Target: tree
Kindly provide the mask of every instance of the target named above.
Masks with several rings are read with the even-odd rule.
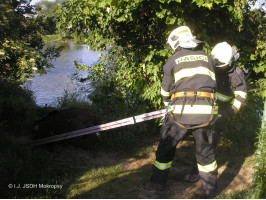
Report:
[[[56,12],[57,8],[64,2],[67,0],[54,0],[56,1],[41,0],[41,1],[37,3],[37,5],[35,9],[37,13],[37,20],[38,20],[40,25],[42,25],[42,31],[41,31],[43,35],[54,34],[55,34],[56,30],[56,26],[57,18],[58,18]]]
[[[124,97],[125,101],[136,108],[144,104],[151,108],[163,107],[160,96],[160,84],[162,76],[162,65],[172,53],[166,46],[167,37],[172,29],[182,25],[187,25],[192,29],[192,33],[199,39],[205,41],[207,53],[218,42],[226,41],[239,49],[241,56],[239,60],[243,68],[248,74],[248,82],[251,89],[249,95],[254,92],[264,98],[266,94],[265,41],[266,33],[265,24],[265,9],[250,10],[250,6],[257,1],[239,0],[127,0],[120,1],[115,0],[69,0],[59,9],[60,19],[57,27],[63,32],[67,33],[88,34],[86,42],[92,50],[105,50],[107,46],[111,47],[107,56],[102,56],[100,62],[93,66],[85,66],[76,64],[79,69],[88,69],[90,73],[88,79],[99,83],[98,87],[103,84],[111,90],[109,91],[101,86],[106,95],[112,95],[114,90]],[[255,174],[254,188],[258,189],[255,194],[256,197],[262,197],[265,186],[265,151],[260,151],[265,145],[265,125],[263,129],[258,135],[257,151],[260,155],[257,161],[258,169]]]
[[[257,38],[263,36],[263,31],[261,23],[263,19],[262,11],[258,10],[257,17],[253,19],[256,14],[250,10],[249,2],[244,0],[240,1],[195,0],[160,0],[156,1],[148,0],[127,0],[121,1],[113,0],[97,1],[77,0],[69,0],[59,9],[60,19],[57,27],[64,33],[75,32],[83,35],[85,31],[88,35],[86,42],[92,50],[105,50],[106,46],[112,46],[108,56],[101,58],[104,60],[93,67],[88,69],[92,72],[89,79],[99,79],[111,74],[113,78],[109,77],[119,88],[125,96],[130,94],[132,99],[139,98],[149,102],[150,106],[158,107],[161,106],[160,92],[160,81],[162,77],[162,66],[166,59],[171,55],[166,46],[167,37],[172,29],[181,25],[188,25],[196,37],[206,42],[207,51],[217,43],[223,41],[227,41],[231,44],[237,46],[241,52],[241,61],[250,72],[255,72],[255,78],[262,77],[262,65],[265,61],[262,56],[258,48],[262,48],[262,40]],[[257,59],[250,60],[250,55]],[[78,66],[82,69],[86,66]],[[255,71],[256,66],[259,70]]]
[[[60,48],[50,48],[43,51],[44,44],[39,31],[40,26],[34,17],[31,16],[35,14],[29,0],[3,0],[0,4],[1,9],[0,10],[0,30],[1,28],[0,37],[0,78],[4,78],[8,79],[22,83],[31,78],[34,74],[39,73],[45,73],[48,68],[52,66],[48,61],[58,56],[59,56]]]

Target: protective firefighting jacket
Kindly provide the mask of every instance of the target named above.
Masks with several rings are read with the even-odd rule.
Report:
[[[240,110],[240,108],[246,105],[247,90],[247,86],[244,73],[242,69],[237,66],[234,65],[230,67],[225,71],[217,71],[216,74],[217,87],[217,91],[215,95],[218,99],[219,109],[229,104],[231,104],[233,109],[235,113]]]
[[[175,120],[180,123],[185,124],[192,125],[205,123],[209,120],[212,113],[217,114],[217,108],[213,111],[214,102],[210,98],[202,96],[197,95],[197,92],[210,93],[214,93],[216,90],[216,79],[214,71],[214,64],[212,58],[208,54],[201,50],[195,50],[180,48],[166,63],[163,67],[164,73],[162,82],[161,93],[165,106],[167,106],[171,101],[171,110],[175,116]],[[172,95],[178,92],[195,92],[195,95],[192,97],[186,97],[186,93],[182,96],[171,100]]]

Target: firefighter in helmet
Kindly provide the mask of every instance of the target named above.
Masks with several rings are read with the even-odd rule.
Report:
[[[247,96],[247,86],[244,73],[242,69],[234,64],[240,55],[236,48],[231,47],[227,42],[218,43],[212,50],[211,55],[214,60],[216,64],[216,71],[217,91],[215,95],[218,101],[217,102],[219,106],[219,112],[218,110],[220,116],[217,120],[215,124],[215,136],[216,136],[212,142],[215,149],[217,147],[220,137],[221,132],[225,129],[227,124],[232,118],[240,109],[242,107],[246,105],[245,101]],[[196,165],[196,161],[194,161],[194,165],[192,169],[184,178],[185,181],[190,182],[195,182],[200,178],[198,172]]]
[[[214,95],[216,91],[216,82],[213,59],[203,51],[204,42],[194,39],[190,29],[186,26],[181,26],[171,32],[168,39],[168,43],[175,52],[173,56],[169,59],[163,67],[164,74],[161,88],[161,92],[164,102],[167,107],[167,113],[164,119],[164,123],[160,130],[161,138],[156,153],[156,157],[153,164],[153,173],[151,178],[156,189],[160,191],[164,189],[166,185],[167,179],[176,150],[176,146],[182,138],[191,131],[196,142],[196,152],[197,164],[202,183],[203,189],[207,197],[213,197],[215,191],[217,186],[217,162],[216,164],[214,149],[208,138],[214,131],[214,122],[218,112],[216,104],[216,99]]]

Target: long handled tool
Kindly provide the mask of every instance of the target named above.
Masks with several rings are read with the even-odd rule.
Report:
[[[166,109],[162,109],[164,110],[153,111],[155,112],[146,113],[132,117],[123,119],[116,121],[99,125],[82,129],[65,133],[60,134],[36,140],[32,143],[31,142],[31,146],[37,146],[58,141],[72,138],[89,134],[103,131],[111,129],[129,125],[134,124],[145,121],[157,118],[162,117],[166,114]]]

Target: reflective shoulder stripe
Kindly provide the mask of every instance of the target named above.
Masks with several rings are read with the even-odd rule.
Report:
[[[154,160],[154,167],[155,165],[158,169],[163,170],[165,170],[171,167],[172,161],[171,161],[167,163],[161,163],[155,160],[157,159],[154,159]]]
[[[233,93],[237,96],[238,95],[242,97],[244,99],[246,99],[247,95],[247,93],[242,91],[236,91]]]
[[[161,95],[167,97],[171,96],[171,93],[166,91],[161,87]]]
[[[207,75],[211,77],[211,79],[216,80],[215,77],[215,76],[214,72],[213,72],[207,68],[205,67],[199,66],[201,67],[190,68],[182,69],[177,72],[174,75],[175,79],[175,83],[176,82],[184,78],[191,77],[195,75]]]
[[[233,103],[233,107],[234,106],[239,110],[240,110],[241,104],[241,102],[234,98],[231,103],[232,105]]]
[[[198,170],[202,172],[208,172],[206,173],[214,171],[217,167],[217,164],[216,159],[214,162],[208,165],[200,165],[198,162],[197,166],[198,164]]]
[[[225,102],[229,102],[233,97],[230,97],[222,94],[218,92],[216,92],[215,95],[216,96],[218,100]]]
[[[208,105],[193,105],[191,108],[191,105],[186,105],[185,104],[184,109],[182,113],[185,114],[211,114],[212,112],[212,106]],[[181,105],[172,105],[170,109],[171,110],[172,110],[174,114],[181,114],[181,112],[183,106]],[[214,112],[214,114],[218,114],[218,106],[216,106]]]

